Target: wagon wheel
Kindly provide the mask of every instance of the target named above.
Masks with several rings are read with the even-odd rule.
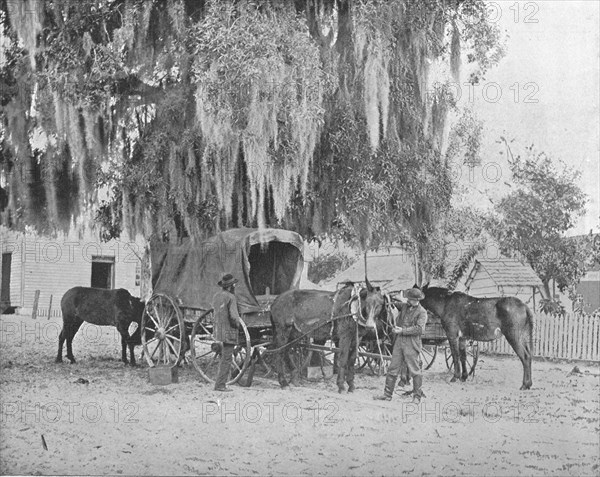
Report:
[[[263,351],[267,349],[266,344],[268,343],[261,343],[263,344],[254,345],[252,349],[252,354],[257,347],[260,354],[260,358],[258,363],[260,372],[262,377],[267,378],[275,374],[276,374],[275,357],[275,353],[266,353]]]
[[[182,314],[178,306],[169,296],[160,293],[152,296],[145,306],[141,322],[142,331],[141,338],[144,355],[150,367],[161,365],[173,367],[180,362],[187,348],[186,344],[182,343],[182,336],[185,340],[185,326]]]
[[[221,348],[222,344],[214,339],[213,332],[213,314],[210,310],[197,319],[193,326],[190,340],[191,346],[190,351],[193,365],[203,378],[209,383],[214,383],[217,377],[221,354]],[[231,378],[226,384],[231,384],[236,383],[244,373],[247,368],[251,358],[251,344],[248,330],[244,322],[240,320],[239,340],[239,344],[234,347],[233,359],[231,369]]]
[[[391,361],[392,351],[392,344],[386,341],[380,344],[382,358],[367,358],[367,362],[369,367],[374,374],[378,376],[382,376],[386,374],[389,367]],[[375,341],[371,341],[367,343],[368,352],[379,354],[380,350]]]
[[[361,342],[358,347],[358,351],[356,361],[356,369],[360,369],[361,370],[367,366],[369,362],[370,358],[366,357],[360,353],[365,352],[369,352],[368,349],[368,345],[365,345],[367,344]]]
[[[476,365],[478,361],[479,351],[479,346],[477,341],[470,341],[466,348],[466,358],[468,371],[468,375],[474,375]],[[449,346],[445,348],[445,360],[448,370],[453,371],[454,367],[454,363],[450,347]]]
[[[437,355],[437,346],[433,345],[423,345],[421,352],[421,357],[423,365],[423,369],[426,370],[430,369],[434,362]]]

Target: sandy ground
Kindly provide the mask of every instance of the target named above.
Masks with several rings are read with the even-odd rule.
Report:
[[[532,391],[519,391],[522,372],[517,357],[482,356],[474,380],[453,384],[440,356],[425,376],[426,399],[417,407],[397,394],[391,402],[372,401],[372,395],[381,393],[385,380],[367,372],[357,375],[357,391],[352,394],[337,394],[335,382],[306,382],[282,391],[274,378],[256,378],[253,388],[234,387],[234,392],[224,395],[212,391],[189,365],[180,370],[178,383],[161,387],[150,384],[146,364],[133,369],[120,363],[120,341],[115,329],[84,326],[73,341],[77,365],[55,364],[59,319],[32,321],[29,317],[1,316],[0,357],[0,473],[4,474],[287,475],[600,475],[599,364],[534,361]],[[582,373],[569,374],[576,364]]]

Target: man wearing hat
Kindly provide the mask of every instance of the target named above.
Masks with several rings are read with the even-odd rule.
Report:
[[[397,318],[393,331],[396,336],[390,366],[388,370],[383,396],[378,396],[374,399],[383,400],[391,400],[398,375],[404,367],[408,368],[408,373],[413,381],[413,402],[419,403],[423,395],[422,388],[422,376],[420,355],[422,346],[421,335],[425,328],[427,320],[427,312],[418,302],[424,298],[422,291],[417,288],[413,288],[404,291],[404,295],[408,302],[397,305],[400,312]]]
[[[216,341],[222,343],[221,361],[219,367],[218,376],[216,380],[214,389],[217,391],[228,392],[233,391],[226,386],[232,361],[234,348],[238,341],[238,333],[239,323],[241,319],[238,311],[237,300],[234,294],[235,285],[238,281],[230,274],[225,274],[217,284],[223,289],[216,293],[213,299],[214,321],[214,337]]]

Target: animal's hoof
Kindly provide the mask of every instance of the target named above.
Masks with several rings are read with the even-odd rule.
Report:
[[[61,363],[63,362],[62,358],[56,358],[55,361],[55,363]]]
[[[345,390],[345,387],[338,387],[338,393],[342,394]]]
[[[353,384],[349,385],[348,389],[348,393],[351,393],[355,391],[355,386],[356,385]]]
[[[457,381],[457,377],[455,376],[454,375],[450,381],[451,382],[455,382]]]

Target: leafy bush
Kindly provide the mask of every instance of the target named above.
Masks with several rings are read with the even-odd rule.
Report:
[[[356,261],[356,257],[351,257],[344,253],[340,252],[336,252],[334,253],[317,257],[311,264],[308,271],[308,279],[314,283],[316,283],[333,277],[340,271],[344,270],[352,265]]]
[[[566,310],[564,306],[558,298],[553,299],[547,299],[541,298],[539,305],[539,311],[549,315],[557,317],[566,315]]]

